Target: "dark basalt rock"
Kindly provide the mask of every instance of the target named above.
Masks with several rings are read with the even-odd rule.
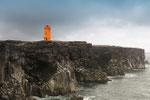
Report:
[[[150,65],[150,62],[146,60],[144,63],[148,65]]]
[[[0,44],[0,62],[1,66],[0,67],[0,71],[2,72],[0,76],[1,77],[0,82],[2,85],[0,89],[0,98],[9,98],[9,100],[20,100],[20,98],[25,99],[26,97],[35,96],[45,97],[47,95],[64,95],[71,92],[75,91],[78,82],[84,82],[88,81],[93,82],[97,81],[100,82],[107,81],[107,77],[105,73],[103,72],[102,71],[98,64],[93,60],[92,49],[92,45],[85,42],[72,42],[50,41],[28,42],[18,41],[1,41]],[[77,77],[77,73],[82,74],[88,74],[90,75],[83,76],[81,81],[80,76],[78,79]],[[86,72],[79,71],[77,70],[81,68]],[[91,74],[90,71],[94,70],[95,72]],[[97,68],[97,71],[94,69]],[[8,89],[11,88],[11,90]],[[90,73],[85,73],[88,72]],[[4,91],[6,92],[1,92]]]
[[[108,80],[109,79],[105,76],[107,76],[105,72],[102,72],[101,68],[94,68],[96,69],[90,68],[85,69],[83,68],[78,68],[80,69],[76,69],[76,77],[79,83],[80,82],[91,82],[89,83],[93,82],[102,83],[106,83]]]
[[[144,64],[145,57],[145,53],[143,49],[133,48],[127,48],[111,46],[93,46],[93,50],[94,56],[97,58],[94,60],[97,60],[98,64],[102,67],[103,71],[107,73],[107,74],[111,76],[118,75],[124,75],[124,71],[128,70],[139,69],[145,69],[145,62]]]
[[[84,100],[83,97],[76,93],[73,93],[70,99],[71,100]]]
[[[55,96],[60,95],[64,95],[71,92],[74,92],[76,87],[77,87],[78,83],[91,82],[106,83],[108,80],[107,75],[123,75],[125,70],[129,70],[137,68],[145,68],[144,63],[144,50],[140,49],[128,48],[114,47],[108,46],[110,47],[93,47],[92,44],[80,41],[78,42],[49,41],[26,42],[24,41],[0,41],[0,100],[30,100],[32,96],[44,97],[47,95]]]

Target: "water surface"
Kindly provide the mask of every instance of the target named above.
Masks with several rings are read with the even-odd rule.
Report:
[[[109,77],[112,81],[111,81],[106,84],[89,84],[83,85],[77,90],[79,94],[83,95],[83,96],[91,98],[93,100],[150,100],[150,66],[148,65],[146,65],[146,69],[140,70],[135,70],[127,72],[126,72],[125,76]],[[150,54],[146,54],[146,59],[150,61]]]

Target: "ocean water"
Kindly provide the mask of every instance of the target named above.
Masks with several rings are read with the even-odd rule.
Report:
[[[93,83],[81,85],[79,87],[77,90],[77,94],[78,93],[82,96],[84,96],[84,100],[150,100],[150,66],[148,65],[146,65],[146,69],[142,70],[135,70],[127,72],[126,72],[125,76],[108,77],[113,81],[111,81],[106,84],[99,84]],[[69,96],[63,96],[65,97],[59,96],[55,96],[57,97],[50,97],[38,99],[41,100],[68,100]],[[150,60],[150,53],[147,53],[146,56],[146,58],[149,62]]]

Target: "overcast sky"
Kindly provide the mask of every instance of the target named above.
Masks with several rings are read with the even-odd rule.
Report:
[[[94,44],[105,45],[114,45],[121,46],[134,47],[145,48],[146,52],[150,52],[150,0],[0,0],[0,40],[5,40],[9,39],[14,40],[19,40],[34,41],[43,40],[43,28],[46,24],[50,24],[52,28],[52,40],[86,41]]]

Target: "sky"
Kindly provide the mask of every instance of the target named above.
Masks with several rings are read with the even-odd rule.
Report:
[[[146,52],[150,52],[150,0],[0,0],[0,40],[13,40],[34,41],[38,41],[43,40],[44,35],[43,28],[48,23],[52,28],[52,40],[71,41],[86,41],[93,44],[98,45],[114,45],[119,46],[132,47],[143,48]]]

